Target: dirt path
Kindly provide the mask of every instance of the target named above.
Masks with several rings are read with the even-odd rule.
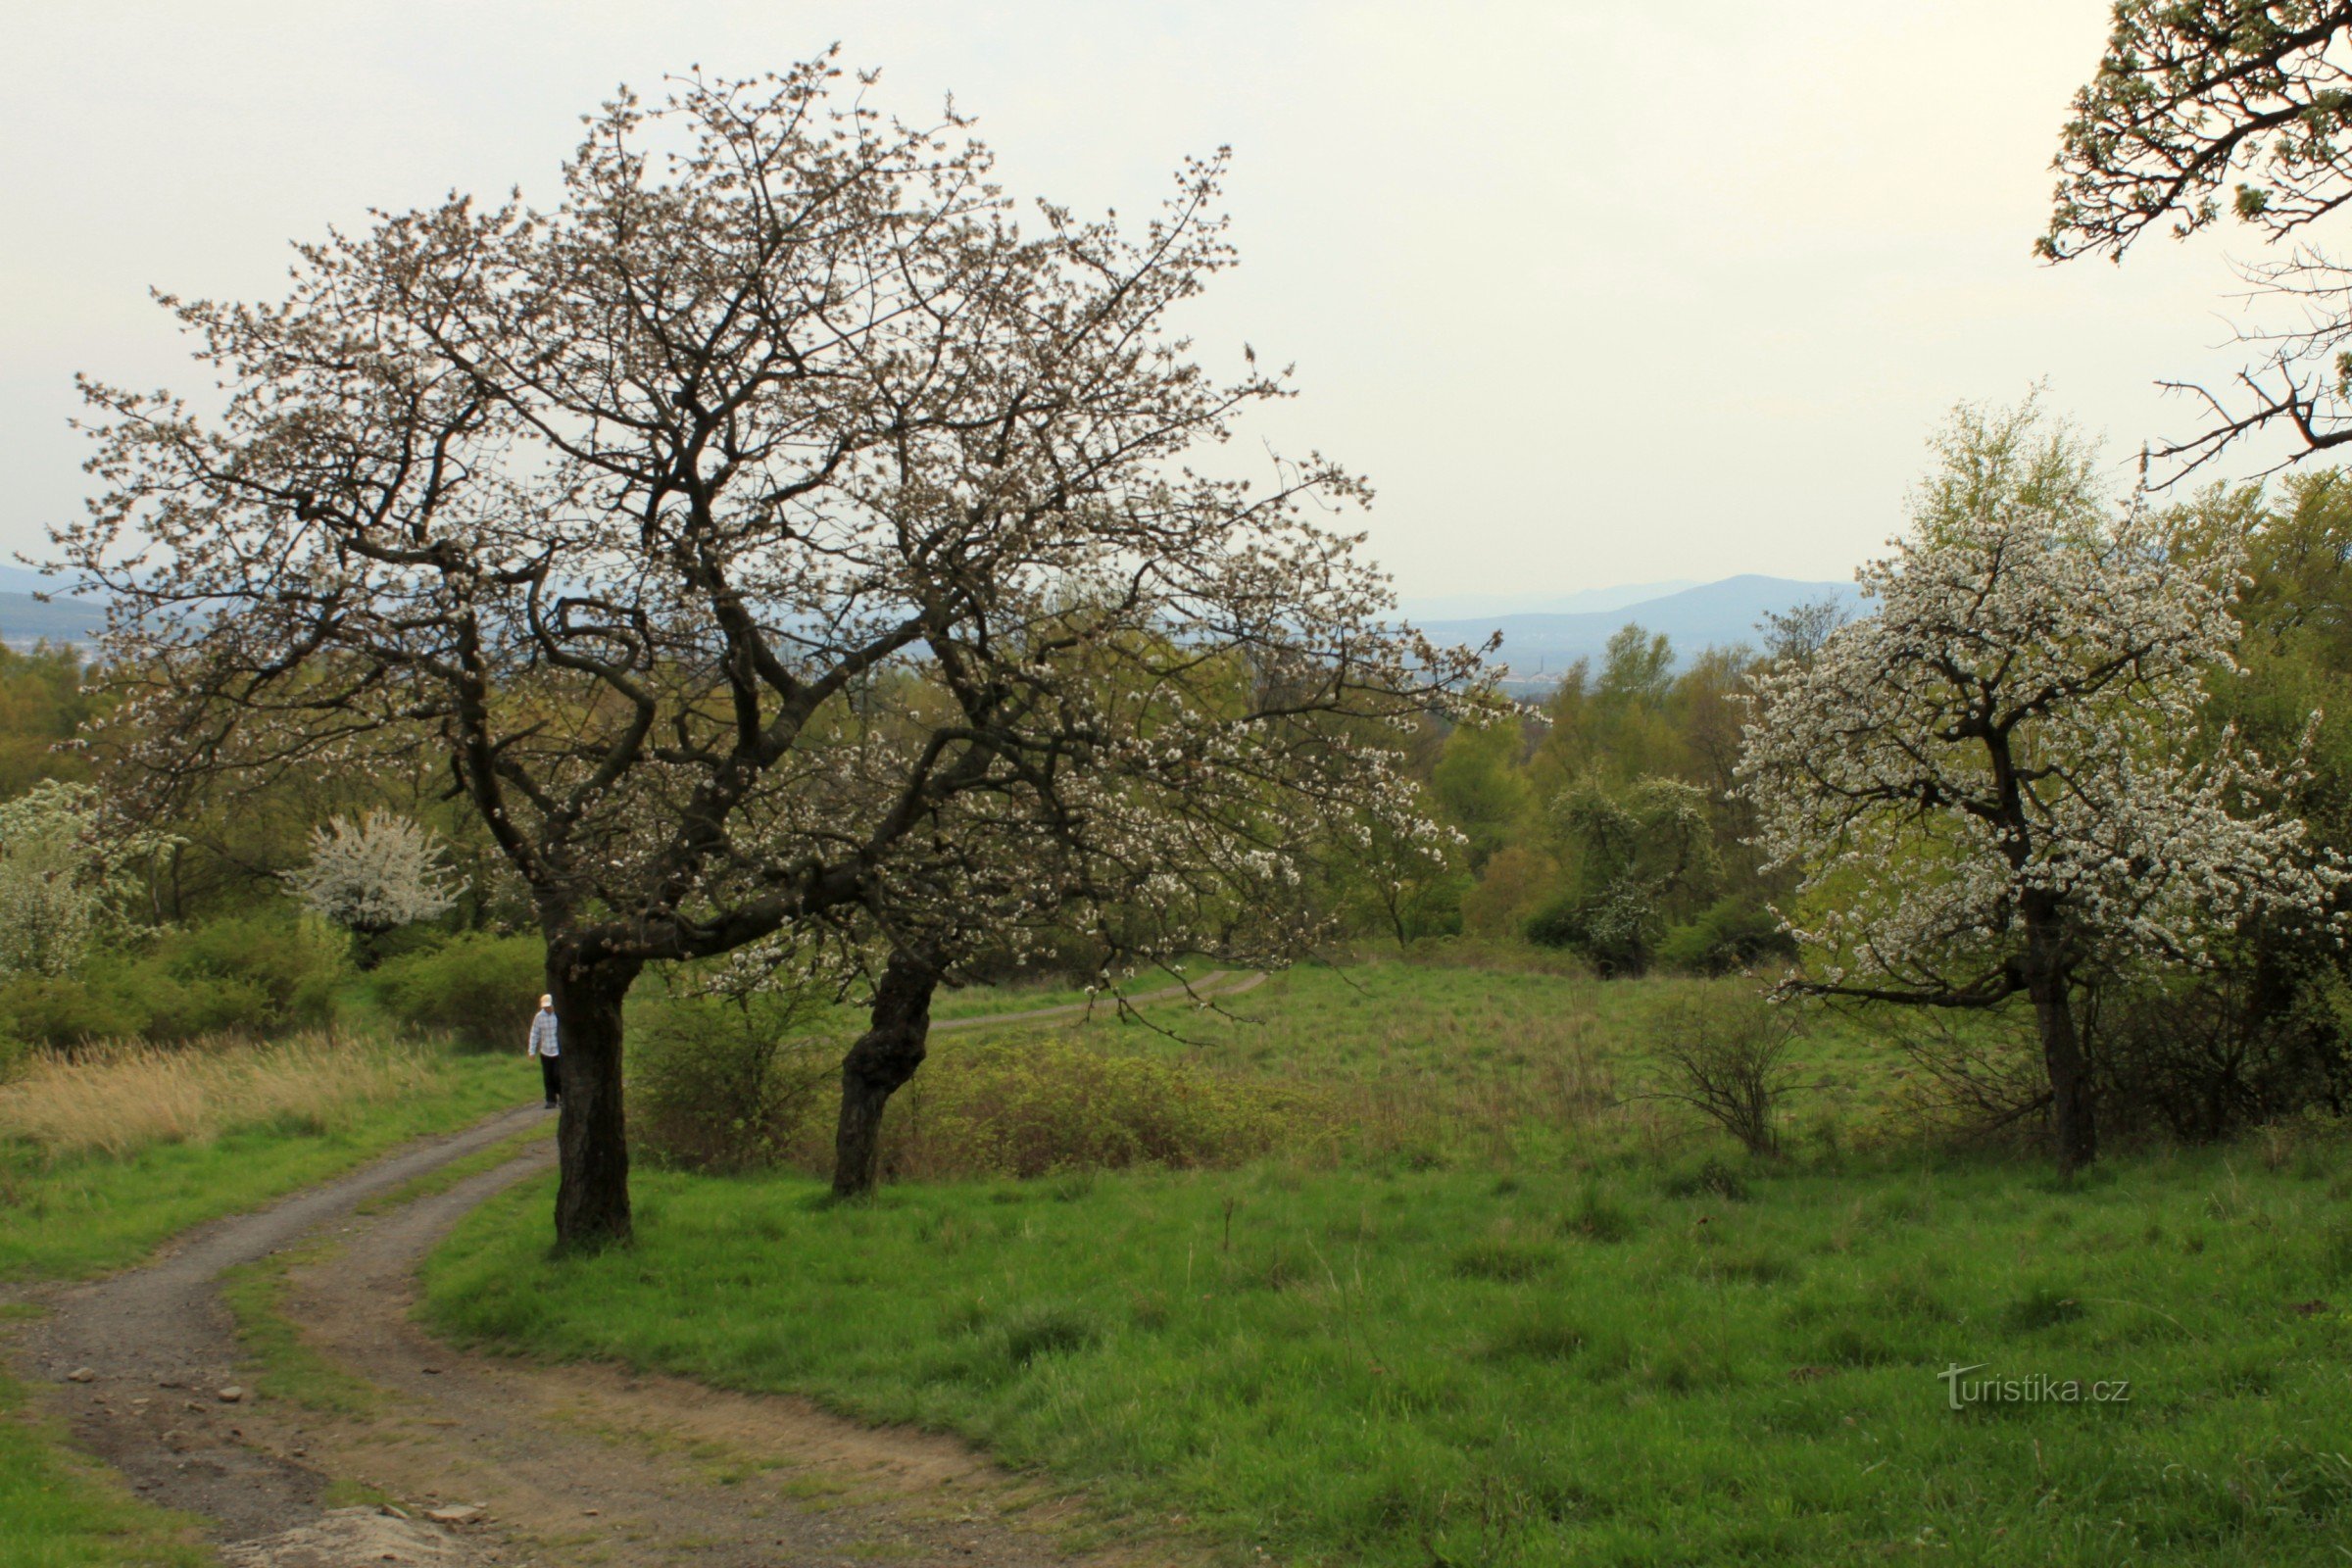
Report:
[[[550,1144],[383,1214],[358,1215],[358,1204],[544,1119],[534,1106],[391,1159],[261,1212],[206,1227],[153,1265],[49,1295],[50,1313],[20,1340],[16,1358],[27,1374],[57,1382],[54,1401],[81,1446],[113,1464],[149,1501],[205,1515],[229,1561],[259,1568],[342,1568],[348,1565],[792,1565],[865,1563],[1063,1565],[1071,1509],[1012,1481],[957,1443],[918,1433],[864,1428],[793,1398],[726,1395],[678,1379],[634,1376],[599,1365],[547,1366],[461,1354],[424,1337],[408,1318],[417,1261],[473,1205],[553,1162]],[[221,1399],[237,1376],[237,1342],[216,1290],[220,1271],[301,1243],[325,1243],[318,1254],[289,1270],[285,1306],[310,1348],[377,1391],[361,1414],[327,1414],[282,1400]],[[398,1500],[409,1519],[369,1506],[330,1507],[330,1479]],[[1121,1563],[1162,1560],[1129,1551]]]

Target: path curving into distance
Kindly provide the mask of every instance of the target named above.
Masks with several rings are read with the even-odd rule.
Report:
[[[361,1205],[553,1119],[535,1104],[407,1150],[264,1209],[196,1228],[144,1267],[33,1294],[48,1310],[5,1348],[83,1449],[108,1463],[147,1501],[203,1517],[225,1561],[243,1568],[780,1568],[875,1562],[1044,1568],[1073,1562],[1138,1564],[1180,1560],[1171,1549],[1133,1547],[1074,1559],[1057,1544],[1076,1508],[1005,1474],[957,1441],[908,1430],[866,1428],[798,1398],[722,1393],[689,1381],[588,1363],[553,1365],[465,1353],[431,1340],[411,1320],[416,1266],[473,1206],[553,1165],[552,1138],[535,1139],[520,1155],[376,1213]],[[242,1352],[219,1289],[222,1272],[299,1246],[282,1303],[306,1348],[362,1384],[364,1408],[344,1413],[220,1391],[237,1388]],[[1084,1003],[933,1024],[940,1031],[1087,1015]],[[1239,996],[1266,977],[1215,971],[1188,987],[1193,998]],[[1181,985],[1128,999],[1131,1006],[1187,997]],[[354,1495],[392,1497],[398,1511],[347,1501]]]

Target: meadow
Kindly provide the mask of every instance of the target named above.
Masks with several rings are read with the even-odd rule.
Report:
[[[2339,1562],[2352,1539],[2352,1470],[2343,1443],[2352,1255],[2341,1128],[2319,1121],[2271,1128],[2236,1148],[2123,1150],[2084,1178],[2061,1185],[2031,1154],[1940,1148],[1908,1121],[1903,1060],[1848,1022],[1824,1019],[1803,1041],[1788,1157],[1758,1160],[1645,1088],[1658,1033],[1739,982],[1598,983],[1559,966],[1380,963],[1293,973],[1218,1012],[1155,1009],[1162,1032],[1115,1025],[944,1035],[896,1117],[914,1154],[925,1105],[1013,1047],[1152,1062],[1207,1093],[1279,1097],[1296,1135],[1270,1151],[1095,1170],[1080,1158],[1029,1180],[937,1174],[845,1206],[803,1173],[644,1175],[633,1250],[553,1259],[536,1183],[478,1211],[430,1265],[426,1310],[436,1327],[478,1343],[680,1371],[733,1388],[802,1391],[861,1418],[948,1428],[1087,1495],[1111,1530],[1183,1535],[1224,1555],[1388,1564],[1796,1561],[1938,1547],[1986,1563]],[[1104,1108],[1068,1095],[998,1108],[1080,1121]]]

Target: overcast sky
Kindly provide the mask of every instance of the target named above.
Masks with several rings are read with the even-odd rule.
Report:
[[[998,151],[1006,187],[1084,210],[1144,210],[1184,154],[1235,147],[1231,197],[1243,261],[1193,318],[1205,359],[1233,370],[1246,338],[1266,363],[1296,362],[1301,394],[1274,433],[1363,468],[1379,488],[1372,546],[1408,595],[1544,592],[1748,571],[1842,579],[1896,527],[1929,432],[1955,399],[2013,399],[2034,382],[2125,456],[2194,416],[2152,383],[2231,367],[2230,254],[2252,254],[2250,236],[2051,270],[2032,261],[2068,95],[2097,61],[2107,0],[1689,0],[1671,7],[1584,0],[1450,5],[1212,0],[865,4],[447,1],[11,6],[0,125],[0,551],[39,552],[45,522],[80,505],[73,371],[132,385],[189,384],[180,341],[145,290],[255,299],[280,290],[288,240],[460,189],[549,198],[578,119],[623,80],[644,86],[694,64],[726,75],[778,68],[839,39],[848,62],[884,70],[883,102],[914,119],[952,92]]]

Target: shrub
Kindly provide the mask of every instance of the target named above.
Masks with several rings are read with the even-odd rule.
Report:
[[[1152,1057],[1106,1054],[1060,1031],[965,1050],[932,1063],[899,1095],[884,1129],[884,1169],[904,1178],[986,1175],[1026,1177],[1148,1164],[1184,1168],[1237,1163],[1277,1149],[1295,1150],[1335,1137],[1333,1118],[1321,1101],[1280,1086],[1238,1080]]]
[[[278,913],[257,913],[168,931],[159,937],[151,954],[125,977],[135,1003],[147,1016],[140,1032],[152,1039],[175,1041],[223,1030],[264,1036],[322,1025],[333,1017],[336,989],[347,970],[342,940],[315,921]]]
[[[1657,1054],[1665,1070],[1656,1094],[1694,1107],[1736,1137],[1752,1153],[1771,1156],[1779,1152],[1780,1104],[1790,1087],[1794,1068],[1788,1057],[1797,1036],[1793,1008],[1774,1004],[1759,997],[1705,996],[1683,1006],[1671,1017]]]
[[[1743,971],[1771,961],[1793,961],[1796,956],[1795,942],[1782,927],[1778,916],[1760,902],[1736,896],[1717,901],[1691,921],[1670,928],[1658,943],[1655,957],[1661,967],[1692,974],[1723,975]]]
[[[2352,1050],[2346,1050],[2347,1024],[2352,1024],[2352,994],[2336,976],[2298,986],[2286,978],[2227,972],[2197,979],[2101,994],[2088,1008],[2088,1036],[2102,1117],[2115,1133],[2153,1132],[2195,1144],[2225,1139],[2255,1125],[2317,1108],[2339,1115],[2352,1106]]]
[[[486,1050],[522,1050],[545,984],[545,949],[539,937],[465,933],[432,948],[387,961],[373,973],[373,990],[385,1011],[413,1028],[446,1033],[467,1044]]]
[[[143,953],[96,956],[76,977],[21,975],[0,988],[0,1031],[50,1049],[69,1049],[89,1041],[136,1038],[159,1043],[182,1042],[218,1032],[260,1038],[324,1025],[333,1017],[336,988],[345,972],[340,940],[311,922],[281,914],[256,914],[156,933]]]
[[[140,1033],[146,1018],[117,992],[80,978],[24,974],[0,985],[0,1033],[30,1045],[59,1050],[71,1049],[87,1041],[126,1037]]]
[[[824,1118],[838,1075],[839,1044],[799,1035],[817,1000],[792,991],[764,991],[742,995],[692,995],[673,992],[654,999],[633,1021],[629,1071],[633,1118],[643,1149],[657,1161],[690,1169],[732,1173],[781,1161],[812,1165],[823,1156]]]

